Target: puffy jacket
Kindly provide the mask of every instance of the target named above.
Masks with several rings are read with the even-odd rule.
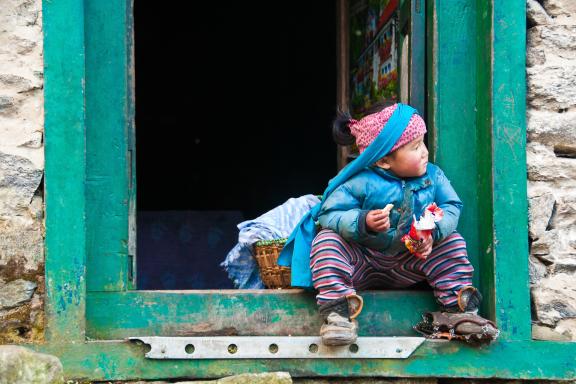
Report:
[[[319,224],[324,228],[329,228],[338,233],[345,239],[356,242],[372,249],[393,254],[406,250],[400,238],[408,232],[414,215],[418,218],[422,215],[426,206],[434,202],[444,210],[444,218],[436,223],[437,227],[434,233],[435,241],[443,239],[456,230],[462,205],[461,201],[441,169],[429,162],[425,175],[414,178],[399,178],[392,173],[374,165],[357,174],[333,191],[322,204],[318,219]],[[386,232],[377,233],[367,230],[365,217],[370,210],[381,209],[390,203],[395,205],[390,214],[390,229]]]

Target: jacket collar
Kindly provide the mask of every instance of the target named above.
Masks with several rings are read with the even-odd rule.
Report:
[[[401,183],[405,182],[408,187],[409,188],[414,191],[424,188],[428,187],[432,184],[431,179],[429,176],[428,167],[427,168],[427,172],[423,175],[418,177],[410,178],[401,178],[397,176],[392,172],[379,167],[375,165],[372,165],[368,167],[376,173],[385,179],[394,180]]]

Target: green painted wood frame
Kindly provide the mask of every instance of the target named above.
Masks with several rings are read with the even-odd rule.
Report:
[[[246,335],[316,333],[318,323],[311,294],[298,291],[132,291],[129,272],[128,216],[134,193],[130,188],[133,143],[130,138],[133,110],[131,59],[131,5],[129,0],[43,0],[45,77],[46,185],[46,343],[32,347],[61,357],[67,377],[96,380],[149,379],[179,377],[210,378],[239,373],[284,370],[295,376],[478,377],[567,379],[576,377],[576,343],[531,341],[527,254],[527,221],[525,144],[525,1],[486,2],[470,0],[428,1],[428,110],[435,161],[441,164],[466,203],[461,229],[468,242],[476,272],[475,284],[481,286],[485,296],[482,312],[496,320],[503,331],[501,340],[490,346],[475,348],[455,342],[427,342],[408,359],[346,360],[146,360],[143,347],[123,340],[125,336],[233,334]],[[421,310],[434,306],[430,292],[366,292],[366,310],[362,318],[362,335],[406,334]]]

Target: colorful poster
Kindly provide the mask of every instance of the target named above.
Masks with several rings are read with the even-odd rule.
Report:
[[[375,103],[383,101],[398,101],[398,55],[396,33],[396,17],[398,5],[398,0],[356,0],[350,2],[350,74],[351,86],[350,109],[353,116],[361,115]]]

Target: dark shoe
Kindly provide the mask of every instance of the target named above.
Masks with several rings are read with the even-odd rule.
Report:
[[[324,318],[324,323],[320,330],[321,339],[323,344],[329,346],[348,345],[353,343],[357,340],[358,324],[355,318],[360,314],[363,305],[363,301],[361,297],[357,295],[350,295],[326,303],[320,306],[320,315]]]
[[[458,313],[438,312],[427,312],[422,317],[422,321],[414,326],[415,330],[428,338],[435,339],[449,339],[447,340],[457,339],[472,343],[492,342],[498,338],[500,332],[492,321],[483,318],[477,314],[468,312]]]
[[[422,317],[422,321],[414,326],[414,329],[428,338],[437,339],[459,339],[471,343],[479,343],[490,342],[496,340],[500,332],[495,323],[482,317],[477,314],[482,297],[476,288],[470,286],[461,289],[458,293],[458,300],[457,305],[441,308],[441,311],[425,313]]]

